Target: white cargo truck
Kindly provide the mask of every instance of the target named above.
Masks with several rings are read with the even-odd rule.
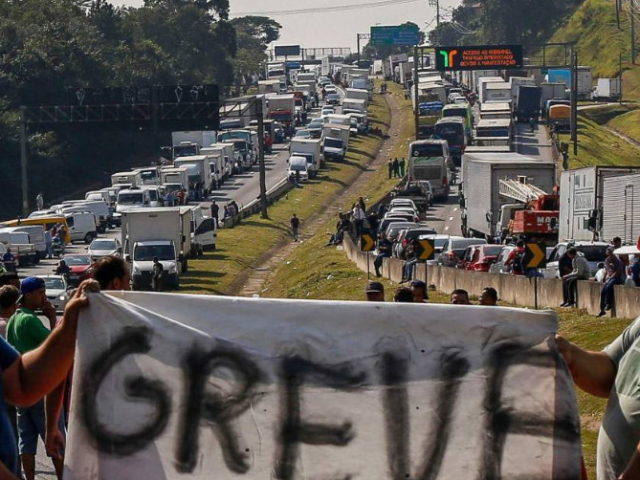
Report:
[[[555,164],[540,157],[531,157],[515,153],[475,153],[473,154],[464,154],[462,164],[463,168],[461,194],[460,200],[462,213],[462,232],[464,236],[484,238],[491,243],[501,234],[499,223],[502,206],[514,201],[500,195],[500,180],[518,180],[523,176],[528,184],[535,186],[547,192],[552,192],[555,182]]]
[[[179,285],[179,277],[186,267],[184,247],[190,247],[190,224],[184,225],[179,207],[173,208],[141,209],[132,209],[122,212],[121,242],[126,260],[131,263],[131,269],[133,288],[137,290],[149,288],[151,284],[154,256],[158,258],[163,267],[163,279],[166,286],[177,289]]]
[[[317,174],[322,164],[322,143],[320,139],[304,139],[292,138],[290,145],[290,154],[293,156],[301,156],[306,158],[307,162],[307,167],[310,178],[314,178]]]
[[[536,82],[534,77],[509,77],[509,83],[511,87],[511,97],[512,105],[517,105],[518,100],[519,86],[522,85],[530,85],[535,86]]]
[[[180,184],[185,191],[189,193],[189,181],[188,177],[189,173],[188,169],[184,168],[168,167],[162,167],[160,174],[161,180],[161,184],[168,184],[173,183]]]
[[[510,102],[512,99],[512,90],[511,85],[507,82],[490,82],[485,84],[484,85],[484,89],[483,100],[481,103],[497,102],[501,103],[506,102]]]
[[[191,184],[195,184],[197,182],[202,182],[204,186],[205,194],[210,191],[212,182],[211,177],[211,170],[209,164],[210,158],[206,155],[201,155],[203,154],[196,156],[181,157],[175,160],[174,161],[174,167],[179,168],[187,168],[188,172],[188,179]]]
[[[620,78],[598,78],[596,86],[593,91],[592,98],[594,100],[617,101],[620,97],[621,85]]]
[[[502,78],[487,77],[480,80],[481,89],[478,93],[478,99],[481,104],[487,101],[487,96],[488,86],[492,84],[499,84],[502,89],[505,82]],[[511,90],[509,87],[509,100],[511,97]],[[500,101],[505,101],[504,99]]]
[[[616,237],[620,237],[624,245],[636,245],[640,236],[640,173],[605,178],[603,184],[602,224],[601,239],[606,242]]]
[[[151,166],[147,167],[137,168],[131,170],[139,172],[142,180],[142,185],[158,185],[160,180],[159,176],[160,168],[159,166]]]
[[[143,184],[142,178],[140,172],[136,171],[127,171],[115,173],[111,175],[111,182],[112,186],[119,184],[127,184],[133,187],[137,187]]]
[[[368,105],[369,99],[369,92],[365,89],[359,89],[347,88],[345,91],[347,100],[348,99],[357,99],[364,100]]]
[[[351,113],[366,114],[367,112],[367,102],[362,99],[344,98],[342,104],[342,109],[343,113],[347,114]]]
[[[347,152],[350,134],[350,125],[327,124],[323,126],[322,135],[323,148],[324,158],[342,161],[345,157]]]
[[[599,240],[608,241],[612,239],[603,237],[602,226],[605,213],[603,208],[604,198],[604,181],[608,178],[640,173],[640,167],[586,167],[579,169],[563,171],[560,180],[559,240],[592,241]],[[615,206],[622,211],[623,204]]]

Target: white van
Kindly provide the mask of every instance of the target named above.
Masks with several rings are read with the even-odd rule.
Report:
[[[289,158],[288,163],[289,165],[287,173],[287,177],[289,178],[293,175],[294,179],[295,178],[299,177],[301,181],[308,181],[309,177],[308,165],[306,157],[293,155]]]
[[[78,241],[83,241],[87,244],[89,244],[98,236],[97,229],[96,219],[93,213],[86,211],[88,212],[76,212],[64,213],[65,218],[68,226],[71,238],[71,242]]]
[[[121,190],[118,194],[116,211],[121,212],[125,209],[133,207],[148,207],[150,204],[150,195],[148,190],[144,189],[133,189],[129,190]]]
[[[10,232],[21,232],[29,234],[29,242],[35,246],[39,259],[45,258],[47,255],[46,245],[44,239],[44,227],[41,225],[21,225],[23,226],[7,227],[2,229],[3,231]]]
[[[112,210],[104,201],[99,200],[97,201],[84,201],[64,202],[63,207],[59,209],[59,213],[87,211],[93,213],[96,218],[99,233],[104,233],[108,226],[112,225]]]

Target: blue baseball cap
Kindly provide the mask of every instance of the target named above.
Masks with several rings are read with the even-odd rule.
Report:
[[[38,277],[32,277],[28,277],[22,280],[20,289],[21,293],[21,297],[27,294],[45,288],[45,283],[43,279]]]

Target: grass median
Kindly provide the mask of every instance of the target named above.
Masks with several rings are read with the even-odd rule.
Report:
[[[326,162],[316,178],[306,183],[300,188],[295,188],[284,197],[269,207],[269,219],[262,219],[258,214],[247,218],[234,228],[219,230],[216,251],[206,253],[202,258],[189,261],[189,272],[181,278],[181,292],[186,293],[217,294],[236,294],[242,286],[249,272],[263,261],[270,251],[290,238],[289,219],[294,212],[301,219],[302,229],[306,220],[323,211],[330,202],[355,180],[377,153],[383,137],[371,135],[359,136],[350,140],[346,159],[342,162]],[[389,110],[383,98],[376,94],[369,107],[370,125],[386,133],[390,120]]]

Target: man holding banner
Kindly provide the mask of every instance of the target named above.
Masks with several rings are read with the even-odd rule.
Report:
[[[584,350],[559,336],[556,338],[559,350],[563,355],[576,384],[584,391],[598,397],[608,398],[608,404],[598,436],[597,455],[597,480],[607,480],[612,479],[627,480],[640,478],[640,393],[638,387],[640,368],[640,318],[638,318],[613,342],[600,352]]]

